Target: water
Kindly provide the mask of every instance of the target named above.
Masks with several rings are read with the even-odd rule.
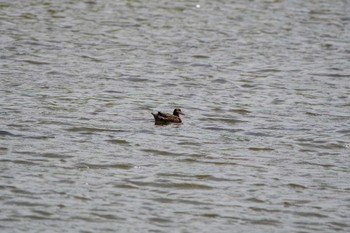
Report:
[[[275,0],[229,1],[98,1],[50,0],[0,1],[1,22],[0,117],[0,232],[350,232],[350,204],[350,81],[350,2],[346,0],[327,1]],[[170,112],[179,106],[185,114],[182,125],[156,126],[150,111]]]

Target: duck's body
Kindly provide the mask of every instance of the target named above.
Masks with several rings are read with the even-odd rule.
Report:
[[[173,113],[173,114],[159,112],[157,113],[152,113],[153,117],[154,115],[155,123],[158,124],[177,123],[181,123],[182,121],[180,117],[180,114],[184,115],[183,114],[181,111],[181,109],[175,109]]]

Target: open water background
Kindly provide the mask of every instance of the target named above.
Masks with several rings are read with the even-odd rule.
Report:
[[[0,232],[350,232],[350,0],[239,0],[235,1],[213,0],[146,1],[140,0],[64,0],[60,1],[40,0],[13,1],[0,0]],[[186,115],[181,125],[155,126],[151,111],[171,112],[176,107],[180,107]]]

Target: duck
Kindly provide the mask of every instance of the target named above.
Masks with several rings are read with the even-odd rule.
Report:
[[[180,113],[182,115],[186,115],[182,113],[181,109],[177,108],[175,110],[174,108],[173,114],[167,113],[157,112],[159,113],[152,113],[152,116],[153,114],[155,120],[155,124],[160,124],[177,123],[181,123],[182,121],[180,117]]]

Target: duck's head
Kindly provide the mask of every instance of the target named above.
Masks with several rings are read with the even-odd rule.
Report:
[[[182,115],[184,115],[181,110],[182,109],[177,108],[175,109],[174,110],[173,115],[178,116],[181,114]]]

